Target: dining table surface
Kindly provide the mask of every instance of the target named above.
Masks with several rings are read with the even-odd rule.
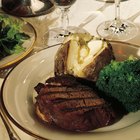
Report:
[[[69,25],[71,26],[75,26],[86,29],[91,35],[98,36],[97,32],[96,31],[97,27],[101,22],[114,19],[115,13],[115,7],[114,3],[106,3],[102,1],[94,0],[76,0],[76,2],[70,7],[69,12]],[[57,8],[53,11],[45,15],[42,15],[34,17],[27,17],[29,18],[24,17],[23,19],[28,22],[32,24],[35,29],[37,34],[37,38],[35,43],[33,52],[34,51],[39,49],[45,47],[42,40],[45,33],[49,28],[55,27],[58,25],[60,16],[60,9]],[[120,7],[121,11],[121,15],[120,13],[122,19],[128,19],[133,22],[140,28],[140,0],[127,0],[122,2],[121,3]],[[140,132],[139,134],[140,128],[140,122],[137,123],[132,125],[133,126],[118,131],[117,135],[114,138],[114,140],[140,140]],[[9,120],[14,129],[17,133],[20,136],[21,140],[36,140],[33,137],[22,131],[18,128]],[[2,138],[4,138],[3,140],[8,140],[7,134],[3,123],[1,119],[0,121],[0,140],[2,140]],[[138,45],[140,46],[140,31],[139,31],[136,37],[130,40],[124,42],[127,42]],[[5,78],[0,78],[0,83],[1,85],[4,79]],[[133,133],[130,132],[133,130]],[[3,11],[1,10],[1,12],[5,12]]]

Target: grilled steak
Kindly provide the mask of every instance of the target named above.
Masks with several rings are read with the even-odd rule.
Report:
[[[36,113],[39,118],[44,121],[50,124],[54,124],[62,128],[73,131],[86,131],[91,130],[109,125],[110,125],[116,121],[116,115],[114,111],[106,101],[98,96],[97,91],[87,85],[87,82],[82,79],[77,78],[70,76],[68,76],[64,75],[66,76],[61,76],[53,77],[48,79],[45,84],[43,84],[39,83],[35,88],[38,94],[36,98]],[[86,85],[82,84],[86,82]]]

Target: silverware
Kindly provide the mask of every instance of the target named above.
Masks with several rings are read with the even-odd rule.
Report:
[[[11,125],[9,121],[4,113],[0,107],[0,117],[1,117],[6,129],[8,133],[9,137],[10,140],[22,140],[20,138],[15,131]]]
[[[93,20],[99,15],[94,13],[88,16],[88,17],[83,20],[83,22],[78,25],[79,28],[83,28],[85,26]],[[101,6],[98,10],[97,8],[96,12],[102,12],[109,6],[113,4],[111,3],[107,3],[105,2],[103,6]]]
[[[140,11],[138,11],[138,12],[131,16],[132,17],[127,18],[127,20],[133,21],[138,17],[140,16]]]
[[[62,43],[57,43],[59,44],[54,44],[49,46],[47,45],[43,47],[38,48],[40,47],[36,47],[34,51],[33,51],[31,55],[35,54],[43,50],[53,47],[60,45],[62,45]]]

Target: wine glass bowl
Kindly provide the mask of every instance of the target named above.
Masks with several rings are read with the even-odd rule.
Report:
[[[128,20],[122,20],[120,17],[120,0],[115,0],[115,18],[114,20],[110,20],[103,22],[100,24],[98,26],[96,31],[99,36],[108,40],[112,40],[125,41],[129,40],[133,38],[137,35],[139,29],[138,28],[135,23],[132,22]]]
[[[57,6],[61,7],[62,5],[62,7],[65,6],[65,8],[69,8],[70,6],[76,2],[76,0],[54,0],[54,2]]]

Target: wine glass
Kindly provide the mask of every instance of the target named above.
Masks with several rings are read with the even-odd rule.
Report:
[[[97,33],[99,36],[108,40],[113,40],[126,41],[133,38],[137,35],[138,31],[138,27],[132,22],[127,20],[122,20],[120,17],[120,1],[122,0],[115,0],[115,19],[111,21],[106,21],[100,24],[97,28]]]
[[[59,27],[54,28],[47,30],[49,31],[45,34],[44,38],[45,46],[47,43],[47,46],[50,46],[56,44],[62,43],[65,37],[69,35],[70,33],[81,32],[87,32],[83,29],[78,28],[80,27],[70,26],[69,25],[69,19],[68,15],[69,9],[71,6],[72,5],[77,1],[75,0],[53,0],[51,1],[55,3],[53,4],[61,10],[61,26]]]

